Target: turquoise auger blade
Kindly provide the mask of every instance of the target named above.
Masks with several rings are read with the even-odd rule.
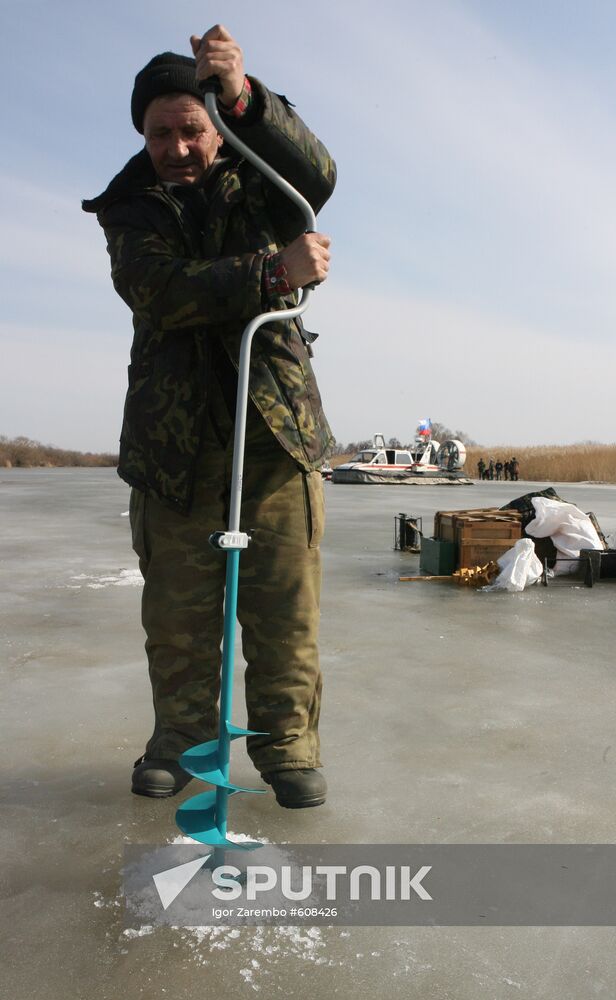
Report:
[[[176,822],[179,828],[184,834],[201,843],[208,845],[236,850],[252,850],[262,846],[260,842],[248,841],[235,842],[222,835],[216,824],[216,791],[207,791],[191,798],[182,804],[176,812]],[[232,790],[229,794],[234,794]]]
[[[233,784],[225,777],[221,769],[219,754],[219,740],[214,740],[191,748],[184,752],[179,759],[180,766],[190,774],[204,781],[217,786],[229,789],[235,792],[249,792],[261,794],[267,791],[263,789],[256,789]],[[231,739],[240,738],[244,733],[240,732],[230,736]]]
[[[256,735],[269,735],[269,733],[264,731],[256,731],[238,727],[229,722],[226,722],[226,729],[231,739],[239,738],[243,736]]]
[[[216,786],[216,790],[200,794],[184,802],[176,814],[176,823],[182,831],[199,842],[214,846],[238,849],[252,849],[262,845],[249,841],[236,843],[227,839],[228,796],[237,792],[267,793],[266,789],[245,788],[234,784],[229,779],[230,748],[233,740],[260,733],[235,726],[230,721],[232,698],[235,628],[237,611],[237,596],[239,572],[239,549],[231,548],[227,553],[221,683],[219,734],[218,738],[187,749],[179,758],[179,765],[192,776]]]

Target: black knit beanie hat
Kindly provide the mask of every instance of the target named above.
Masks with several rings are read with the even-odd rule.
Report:
[[[195,73],[196,59],[170,52],[166,52],[153,57],[150,61],[136,76],[131,101],[131,114],[133,123],[138,132],[142,134],[145,112],[148,105],[155,98],[166,93],[181,92],[192,94],[202,100],[203,96],[197,84]]]

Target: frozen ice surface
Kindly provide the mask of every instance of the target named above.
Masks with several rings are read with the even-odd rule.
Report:
[[[14,469],[0,473],[0,516],[5,534],[2,549],[0,711],[3,884],[0,895],[4,991],[14,1000],[146,1000],[222,997],[240,1000],[259,992],[269,997],[358,1000],[452,997],[456,1000],[498,1000],[517,995],[544,1000],[616,997],[616,937],[613,928],[242,927],[181,929],[124,926],[121,875],[124,844],[168,844],[176,835],[174,810],[196,785],[191,785],[175,799],[158,801],[130,795],[130,771],[152,730],[151,698],[140,623],[141,584],[127,517],[128,490],[112,470]],[[394,843],[613,842],[616,807],[615,671],[613,647],[614,585],[606,581],[589,590],[564,580],[521,594],[493,594],[493,599],[448,585],[398,584],[398,575],[416,571],[417,556],[392,551],[394,516],[401,510],[421,516],[429,534],[435,510],[500,505],[531,488],[525,483],[487,483],[463,489],[368,487],[325,485],[328,527],[322,549],[324,575],[320,646],[325,682],[321,732],[330,799],[318,809],[280,810],[272,795],[232,797],[232,827],[273,843]],[[560,495],[595,513],[604,532],[616,536],[616,487],[555,485]],[[243,747],[234,746],[231,769],[239,784],[250,784],[256,776]],[[245,722],[241,658],[236,673],[234,722]]]
[[[103,589],[109,586],[137,586],[141,587],[143,584],[143,577],[138,569],[120,569],[116,574],[110,575],[91,575],[83,573],[72,576],[71,580],[76,581],[78,586],[85,586],[91,589]]]

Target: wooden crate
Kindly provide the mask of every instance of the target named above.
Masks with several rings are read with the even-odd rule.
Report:
[[[483,509],[448,511],[440,511],[435,514],[434,527],[434,537],[447,541],[456,542],[457,538],[458,525],[471,518],[475,521],[479,520],[498,523],[521,522],[521,514],[516,511],[504,511],[494,508],[485,508]]]
[[[521,521],[509,521],[467,518],[457,524],[456,531],[457,568],[471,568],[477,566],[482,566],[491,561],[496,560],[513,546],[522,535]]]
[[[497,559],[515,544],[522,535],[521,514],[516,511],[504,511],[494,508],[472,509],[474,510],[440,511],[436,513],[434,533],[435,538],[456,544],[456,569],[480,566]]]

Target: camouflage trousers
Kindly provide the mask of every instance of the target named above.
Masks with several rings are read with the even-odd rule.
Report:
[[[320,767],[318,728],[322,684],[317,647],[321,572],[319,544],[324,528],[323,490],[320,472],[303,473],[279,444],[251,402],[248,416],[241,516],[241,525],[253,539],[241,555],[238,606],[245,663],[245,693],[249,728],[269,734],[247,738],[247,750],[258,771]],[[209,534],[227,527],[234,427],[216,382],[197,469],[193,507],[187,518],[134,489],[131,493],[130,514],[133,542],[144,580],[142,615],[155,715],[154,731],[146,747],[146,757],[176,759],[185,748],[217,737],[226,556],[208,545]]]

